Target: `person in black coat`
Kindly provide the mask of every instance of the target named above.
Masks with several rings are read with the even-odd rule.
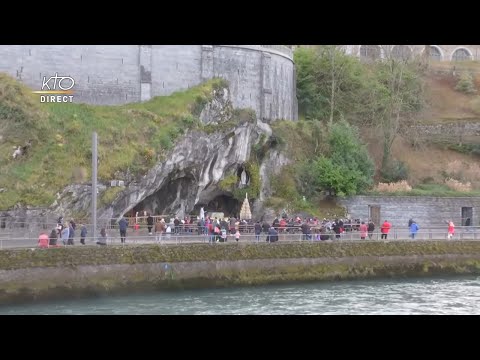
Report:
[[[76,227],[74,222],[72,221],[71,220],[69,227],[69,233],[68,240],[67,244],[70,245],[74,245],[74,237],[75,227]]]
[[[87,230],[85,224],[82,224],[81,228],[81,232],[80,236],[81,238],[80,240],[81,244],[85,245],[85,239],[87,235]]]
[[[254,227],[256,241],[259,242],[260,240],[260,235],[262,231],[262,227],[259,221],[258,220],[255,224],[255,229]]]
[[[278,234],[277,230],[273,227],[271,227],[268,232],[267,238],[267,242],[274,242],[278,241]]]
[[[152,226],[153,228],[154,221],[153,217],[149,214],[147,218],[147,226],[149,235],[152,235]]]
[[[262,226],[263,228],[263,232],[266,234],[268,234],[270,227],[270,225],[266,222],[264,222]]]
[[[303,240],[311,240],[311,229],[309,225],[306,222],[302,224],[301,228],[303,236]]]
[[[340,239],[341,227],[338,221],[337,221],[333,224],[332,228],[334,232],[336,235],[336,239]]]
[[[53,229],[50,234],[49,239],[49,246],[56,246],[57,244],[58,237],[57,230],[55,229]]]
[[[121,240],[122,243],[125,243],[126,239],[126,232],[128,227],[128,223],[126,219],[123,217],[121,218],[119,222],[119,228]]]
[[[374,231],[375,230],[375,226],[372,220],[369,220],[369,222],[367,228],[369,239],[371,239]]]

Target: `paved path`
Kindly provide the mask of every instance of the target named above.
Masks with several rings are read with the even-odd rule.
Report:
[[[5,236],[3,233],[0,237],[0,249],[17,248],[37,248],[37,238],[11,238],[11,236]],[[178,235],[180,236],[171,235],[169,239],[166,235],[162,237],[162,244],[169,245],[178,244],[209,243],[209,237],[197,235]],[[134,237],[127,234],[127,239],[125,245],[152,244],[156,243],[154,235],[146,235]],[[446,233],[419,233],[415,241],[430,240],[446,241]],[[465,232],[455,234],[454,240],[480,240],[480,233]],[[297,242],[304,241],[301,234],[289,235],[279,234],[279,242]],[[343,234],[339,241],[366,241],[360,239],[358,232]],[[405,233],[397,233],[397,240],[393,236],[389,236],[388,241],[412,241],[408,236],[407,230]],[[255,235],[251,234],[243,234],[240,239],[240,243],[256,243]],[[108,245],[121,245],[121,241],[119,236],[111,236],[108,240]],[[74,238],[74,246],[85,246],[80,243],[80,237]],[[87,239],[85,244],[90,246],[94,245],[97,246],[95,241],[91,239]],[[235,239],[233,235],[229,235],[227,239],[227,243],[235,243]],[[372,241],[382,241],[379,234],[374,234]],[[261,244],[266,242],[266,234],[261,234],[260,239]],[[63,245],[61,240],[56,243]]]

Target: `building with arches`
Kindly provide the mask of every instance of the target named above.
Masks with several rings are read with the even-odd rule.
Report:
[[[345,45],[341,47],[348,53],[366,60],[375,60],[393,57],[399,59],[407,59],[413,56],[424,55],[426,51],[430,59],[434,61],[457,61],[480,60],[480,45]]]
[[[480,60],[480,45],[337,45],[348,54],[360,57],[364,60],[375,60],[393,57],[399,59],[407,59],[413,56],[421,55],[428,51],[429,58],[435,61],[457,61]],[[320,45],[293,45],[292,48],[303,47],[308,47],[313,48]]]

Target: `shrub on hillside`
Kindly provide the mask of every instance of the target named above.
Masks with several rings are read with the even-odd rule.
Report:
[[[472,187],[474,183],[477,184],[480,178],[480,166],[476,163],[468,163],[457,160],[448,163],[444,172],[445,179],[456,179],[462,182],[472,182]]]
[[[412,190],[412,188],[405,179],[401,181],[392,183],[378,183],[376,187],[375,186],[375,191],[382,192],[392,193],[399,192],[408,192]]]
[[[328,150],[327,154],[318,157],[309,164],[310,169],[302,174],[303,181],[313,187],[315,191],[324,190],[332,191],[339,196],[346,195],[352,195],[360,193],[371,186],[374,170],[374,164],[365,146],[359,139],[358,129],[347,122],[343,120],[333,124],[328,131]]]
[[[471,100],[470,105],[470,106],[475,113],[480,114],[480,96],[476,96]]]
[[[408,179],[408,169],[406,165],[402,162],[398,160],[392,160],[381,172],[381,176],[384,182],[389,183],[393,183]]]
[[[472,75],[467,72],[465,72],[460,75],[459,79],[455,88],[455,90],[468,94],[473,94],[477,92]]]
[[[472,147],[471,154],[474,155],[480,156],[480,145],[473,145]]]
[[[456,174],[461,173],[464,169],[465,167],[463,163],[459,160],[455,160],[448,163],[446,168],[446,172],[452,174]]]
[[[463,183],[457,180],[450,178],[445,180],[445,183],[450,189],[461,192],[470,192],[472,189],[471,182]]]
[[[471,164],[466,172],[465,176],[466,176],[468,180],[474,181],[480,179],[480,167],[478,164],[474,163],[472,164]]]
[[[435,183],[435,179],[433,177],[429,176],[426,177],[422,179],[421,178],[421,183],[424,184],[433,184]]]

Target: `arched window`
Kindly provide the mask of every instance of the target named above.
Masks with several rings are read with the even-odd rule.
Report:
[[[440,51],[437,47],[433,46],[429,46],[429,55],[431,59],[436,61],[440,61],[442,56]]]
[[[464,61],[471,60],[471,54],[467,51],[469,50],[461,48],[456,50],[455,51],[452,56],[452,60],[455,61]]]
[[[380,59],[381,55],[380,47],[377,45],[362,45],[360,48],[360,56],[362,59],[375,60]]]
[[[391,54],[394,59],[400,60],[404,60],[405,61],[410,59],[412,55],[412,51],[411,50],[408,46],[404,45],[397,45],[392,48],[391,53]]]

